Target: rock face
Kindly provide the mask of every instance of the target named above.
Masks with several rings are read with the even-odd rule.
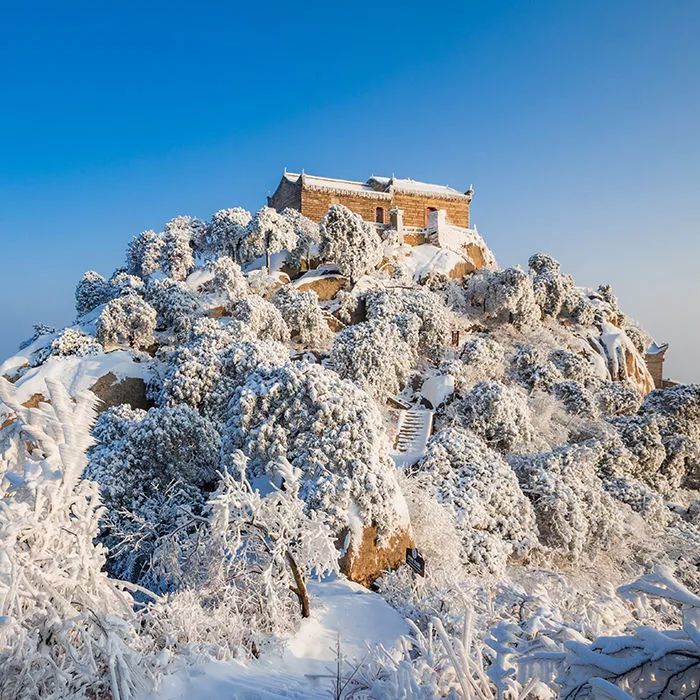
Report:
[[[129,404],[132,408],[148,410],[154,404],[146,397],[146,385],[142,378],[127,377],[119,381],[113,373],[109,372],[94,383],[90,389],[100,401],[97,411],[99,412],[116,405]]]
[[[388,543],[381,548],[378,544],[376,527],[368,526],[363,529],[362,539],[358,547],[350,549],[340,560],[340,569],[349,579],[362,585],[369,587],[384,571],[397,568],[405,562],[406,549],[414,546],[413,539],[407,530],[401,530],[392,535]]]
[[[303,292],[308,291],[313,291],[317,294],[319,301],[327,301],[332,299],[337,295],[339,291],[349,286],[349,279],[339,274],[323,274],[319,275],[312,272],[304,275],[293,284],[295,290]]]
[[[632,383],[644,396],[655,388],[654,380],[648,369],[644,360],[624,330],[605,320],[601,335],[597,338],[589,339],[593,348],[601,355],[607,365],[610,377],[614,381],[622,381],[626,380]]]

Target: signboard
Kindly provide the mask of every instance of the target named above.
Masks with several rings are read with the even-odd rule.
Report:
[[[423,577],[425,576],[425,561],[423,557],[416,548],[406,548],[406,563],[413,571]]]

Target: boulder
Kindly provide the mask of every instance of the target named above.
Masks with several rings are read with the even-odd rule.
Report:
[[[96,381],[90,388],[100,401],[98,408],[98,413],[116,405],[127,404],[134,409],[140,409],[147,410],[154,405],[146,396],[146,385],[143,379],[134,377],[125,377],[120,382],[114,373],[109,372]]]
[[[400,530],[395,533],[384,546],[379,546],[376,527],[367,525],[363,530],[360,546],[351,547],[341,558],[339,562],[341,572],[345,574],[347,578],[368,588],[384,571],[397,568],[405,562],[406,549],[414,546],[413,540],[408,530]]]
[[[340,290],[345,289],[349,286],[349,282],[348,278],[336,273],[336,274],[315,275],[307,273],[297,280],[293,285],[296,291],[313,291],[317,294],[319,301],[327,301],[332,299],[337,295]]]

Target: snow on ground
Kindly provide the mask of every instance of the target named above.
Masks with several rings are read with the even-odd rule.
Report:
[[[350,662],[363,660],[369,649],[368,645],[383,645],[388,651],[395,647],[400,636],[408,634],[408,627],[399,614],[380,597],[359,585],[343,579],[333,579],[320,582],[309,582],[311,601],[311,617],[303,621],[300,628],[288,641],[283,653],[268,656],[247,664],[236,661],[228,662],[210,662],[185,668],[165,679],[156,700],[208,700],[212,698],[224,698],[228,700],[329,699],[336,666],[336,643],[340,635],[341,655]]]
[[[15,383],[16,397],[19,403],[25,402],[35,394],[49,395],[45,384],[47,379],[55,379],[65,386],[71,396],[88,389],[94,385],[97,380],[111,372],[120,380],[130,376],[147,380],[149,371],[147,362],[137,362],[132,351],[116,350],[111,352],[81,357],[75,356],[62,357],[54,356],[48,358],[42,365],[27,370]],[[8,412],[5,406],[0,405],[0,416]]]

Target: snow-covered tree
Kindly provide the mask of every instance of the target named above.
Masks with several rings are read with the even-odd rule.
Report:
[[[299,291],[284,285],[272,296],[272,303],[280,312],[290,331],[291,337],[304,347],[317,347],[325,342],[330,334],[329,327],[322,308],[319,303],[317,294],[313,290],[307,291]]]
[[[282,315],[276,306],[261,297],[254,295],[249,295],[233,303],[231,313],[233,318],[243,322],[256,338],[284,342],[289,339],[290,331]]]
[[[272,340],[253,340],[253,335],[241,323],[234,321],[223,327],[212,319],[201,319],[194,326],[191,341],[170,353],[162,378],[154,392],[158,405],[172,406],[183,403],[190,405],[211,420],[225,421],[228,403],[236,388],[245,381],[250,373],[261,367],[272,367],[283,364],[288,360],[289,352],[285,346]]]
[[[76,302],[76,313],[81,316],[106,303],[114,297],[114,291],[104,277],[98,273],[93,271],[87,271],[82,277],[77,286],[75,294]]]
[[[562,274],[559,263],[551,257],[540,253],[529,258],[528,265],[533,275],[532,283],[536,302],[542,311],[543,315],[555,318],[562,314],[571,314],[578,306],[580,295],[576,289],[571,276]]]
[[[287,262],[293,267],[300,269],[310,269],[310,265],[311,259],[314,254],[318,255],[318,248],[321,239],[320,228],[319,224],[305,216],[297,209],[287,208],[282,211],[282,216],[289,221],[297,237],[297,242],[296,246],[290,253],[287,258]]]
[[[453,513],[462,542],[463,560],[474,569],[501,574],[510,557],[523,557],[537,542],[537,529],[534,512],[530,503],[521,490],[515,475],[506,462],[473,433],[458,427],[452,427],[439,432],[429,440],[425,456],[418,465],[416,479]]]
[[[96,324],[96,337],[100,344],[106,347],[111,346],[130,346],[136,348],[144,348],[150,346],[153,342],[153,335],[156,325],[156,311],[143,298],[133,293],[112,300],[106,304],[99,317]]]
[[[50,402],[41,409],[24,409],[13,394],[12,386],[0,377],[0,401],[13,409],[18,421],[13,426],[12,448],[0,451],[0,473],[4,474],[0,515],[0,541],[2,545],[0,575],[0,695],[9,698],[111,697],[126,700],[151,690],[142,645],[138,640],[139,622],[128,584],[110,579],[105,572],[106,550],[94,544],[102,508],[96,484],[80,478],[86,462],[85,451],[91,443],[89,430],[95,414],[95,397],[89,393],[77,395],[75,404],[60,383],[47,379]]]
[[[122,577],[151,586],[161,583],[151,579],[150,559],[159,540],[187,520],[193,512],[200,512],[207,499],[207,493],[216,485],[219,460],[220,439],[214,425],[188,406],[153,408],[147,412],[123,405],[105,410],[100,416],[94,430],[96,445],[91,449],[85,475],[99,483],[103,500],[108,509],[103,535],[112,549],[112,570]]]
[[[630,415],[636,413],[642,402],[642,397],[638,389],[628,381],[606,381],[598,383],[595,393],[599,409],[602,415],[608,417],[624,415]]]
[[[441,298],[435,293],[419,287],[414,289],[393,288],[369,291],[365,296],[368,319],[384,320],[396,324],[407,342],[422,354],[437,359],[442,352],[450,326],[450,314]]]
[[[406,526],[405,505],[395,478],[381,416],[374,402],[353,383],[339,378],[336,373],[315,364],[289,364],[275,368],[259,370],[249,375],[247,380],[236,392],[229,405],[229,418],[224,435],[223,454],[228,455],[239,448],[250,458],[249,469],[252,477],[264,477],[277,484],[278,477],[271,469],[275,462],[284,458],[301,471],[300,496],[310,509],[328,513],[332,529],[338,534],[352,526],[352,544],[357,545],[362,534],[353,530],[358,526],[375,524],[383,542],[399,525]]]
[[[145,289],[145,285],[141,277],[128,273],[124,268],[115,270],[108,282],[113,291],[113,296],[119,296],[130,293],[134,293],[143,295]]]
[[[402,337],[400,331],[394,324],[378,320],[372,320],[347,327],[336,336],[330,355],[331,364],[333,368],[342,378],[351,380],[378,400],[399,392],[405,385],[415,360],[415,352]]]
[[[196,242],[201,236],[201,232],[205,226],[203,222],[188,216],[178,216],[166,223],[163,234],[162,263],[162,269],[170,277],[175,280],[181,281],[185,279],[195,266],[193,251]]]
[[[206,269],[213,275],[203,286],[201,291],[214,293],[224,291],[231,299],[235,299],[244,296],[248,293],[248,285],[239,265],[230,257],[226,256],[219,256],[214,260],[207,263]]]
[[[553,384],[562,380],[564,376],[555,363],[548,360],[541,347],[527,343],[517,343],[514,350],[508,358],[508,374],[510,378],[516,381],[530,391],[536,389],[549,390]]]
[[[502,271],[480,270],[468,279],[465,289],[465,295],[469,306],[482,309],[486,317],[512,324],[519,329],[535,327],[540,323],[541,313],[535,299],[532,280],[526,273],[517,268],[508,268]]]
[[[626,516],[623,507],[608,494],[596,472],[596,450],[584,445],[568,445],[548,452],[511,458],[511,464],[517,475],[523,491],[531,500],[536,514],[540,537],[542,543],[575,560],[579,559],[585,552],[605,551],[620,543],[624,532]]]
[[[246,230],[252,219],[250,212],[240,207],[219,210],[213,214],[211,220],[206,227],[201,227],[200,236],[196,243],[197,250],[205,256],[210,257],[228,256],[234,260],[239,261],[239,247],[246,234]]]
[[[184,283],[169,278],[151,280],[146,290],[146,298],[157,314],[157,326],[159,330],[170,329],[174,334],[176,339],[185,340],[188,336],[195,318],[200,309],[200,304],[195,293]]]
[[[496,381],[482,381],[466,392],[461,399],[452,403],[448,410],[448,415],[452,416],[457,423],[473,432],[484,440],[490,447],[503,452],[509,452],[530,442],[534,436],[534,431],[530,421],[527,402],[522,392]]]
[[[164,240],[163,235],[151,230],[146,230],[133,238],[128,245],[126,257],[126,267],[129,274],[135,275],[144,279],[155,272],[160,269],[163,254]]]
[[[292,250],[296,247],[298,238],[293,226],[288,220],[275,210],[269,207],[263,207],[255,215],[248,226],[240,246],[241,261],[248,261],[265,254],[265,269],[269,274],[270,268],[270,254],[285,250]]]
[[[382,244],[378,233],[357,214],[341,204],[332,204],[320,222],[321,242],[321,256],[336,263],[341,273],[349,277],[352,283],[356,282],[360,277],[374,269],[382,261]]]

